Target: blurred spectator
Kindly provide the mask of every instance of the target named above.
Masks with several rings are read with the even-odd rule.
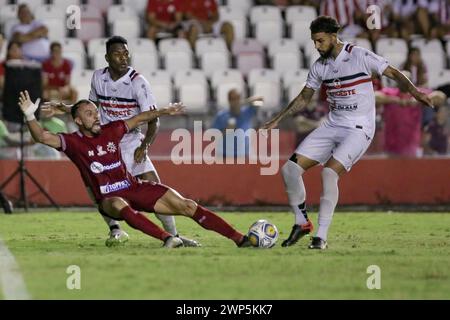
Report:
[[[22,49],[25,59],[34,60],[41,62],[49,58],[50,53],[49,42],[47,38],[48,30],[46,26],[42,22],[35,20],[29,8],[26,4],[20,4],[18,11],[18,16],[20,23],[12,27],[12,40],[22,44]]]
[[[412,34],[424,34],[423,26],[427,23],[424,22],[424,17],[428,15],[427,11],[427,7],[422,0],[393,0],[393,12],[394,18],[393,20],[396,25],[398,32],[398,37],[402,37],[405,41],[409,41]]]
[[[58,42],[53,42],[51,45],[51,57],[43,63],[42,69],[43,73],[43,99],[47,101],[53,100],[62,101],[69,104],[76,103],[78,94],[76,90],[70,85],[71,69],[71,64],[69,60],[63,58],[62,53],[62,45]]]
[[[263,101],[262,97],[251,97],[243,101],[241,99],[241,94],[235,89],[233,89],[228,92],[229,110],[224,110],[219,112],[213,122],[212,128],[220,130],[224,133],[223,138],[223,156],[233,156],[235,157],[248,155],[249,151],[250,141],[248,136],[245,137],[245,141],[235,138],[234,129],[241,129],[245,131],[253,127],[253,120],[256,114],[256,106],[261,106]],[[233,133],[226,132],[227,128],[233,130]]]
[[[450,1],[446,0],[418,0],[419,7],[417,13],[418,22],[420,29],[421,33],[428,39],[435,38],[443,38],[450,30],[450,12],[449,14],[450,6]]]
[[[227,45],[228,49],[232,49],[232,44],[234,40],[234,29],[230,22],[219,22],[219,14],[217,4],[215,0],[191,0],[189,1],[184,1],[184,7],[183,11],[185,17],[188,21],[187,25],[188,33],[188,39],[192,47],[195,48],[195,44],[200,34],[207,34],[222,35],[224,38]]]
[[[317,9],[319,9],[320,5],[320,1],[308,0],[288,0],[289,5],[295,5],[310,6],[314,7]]]
[[[0,63],[0,97],[3,93],[4,84],[5,78],[5,71],[4,66],[5,62],[9,61],[10,60],[22,60],[23,58],[20,42],[12,41],[8,44],[7,50],[6,57],[5,61]]]
[[[445,155],[449,153],[450,135],[450,124],[449,117],[448,106],[444,105],[438,108],[434,118],[424,129],[423,143],[424,153],[428,155]]]
[[[358,17],[358,21],[365,32],[359,35],[369,39],[374,49],[376,43],[381,36],[393,37],[397,37],[398,33],[394,22],[392,2],[388,0],[357,0],[356,15]],[[367,12],[367,9],[371,6],[376,6],[378,11],[372,11]],[[379,13],[379,20],[374,20],[373,14]],[[378,26],[374,25],[377,21],[381,24]]]
[[[330,16],[336,19],[339,23],[342,29],[340,34],[345,37],[351,38],[352,37],[363,36],[364,32],[364,29],[361,25],[362,23],[361,19],[363,19],[362,12],[359,8],[358,0],[322,0],[320,3],[320,15]]]
[[[422,151],[420,146],[421,144],[423,106],[416,101],[407,91],[404,87],[400,86],[397,88],[384,88],[376,93],[376,101],[377,105],[383,105],[383,109],[382,113],[383,117],[385,142],[384,143],[385,150],[389,155],[400,156],[416,157],[421,155]],[[428,93],[433,101],[434,105],[441,105],[445,100],[445,96],[442,92],[432,91],[428,89],[420,89],[424,92]],[[408,71],[403,71],[408,77],[409,75]]]
[[[168,34],[172,37],[184,37],[184,32],[182,27],[183,9],[183,0],[149,0],[147,8],[147,20],[148,24],[147,37],[155,41],[160,35]]]
[[[255,0],[254,3],[256,5],[274,5],[282,7],[285,7],[289,5],[289,0]]]
[[[406,61],[403,65],[403,69],[409,71],[411,75],[411,80],[416,86],[423,87],[428,87],[428,80],[427,69],[421,57],[420,49],[413,47],[409,49]]]

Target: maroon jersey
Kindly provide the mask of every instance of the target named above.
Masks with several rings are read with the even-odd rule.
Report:
[[[128,133],[128,128],[125,122],[121,120],[101,126],[102,130],[100,135],[92,137],[88,137],[84,135],[79,131],[71,134],[59,134],[61,141],[61,150],[72,160],[79,170],[84,182],[92,191],[97,202],[118,192],[130,189],[138,184],[137,180],[127,172],[126,167],[121,158],[121,152],[119,148],[119,144],[124,134]]]

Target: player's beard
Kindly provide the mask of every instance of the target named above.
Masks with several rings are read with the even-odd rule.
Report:
[[[97,135],[101,133],[101,128],[99,123],[95,123],[95,121],[91,126],[90,128],[86,128],[94,135]]]
[[[319,51],[320,56],[325,59],[329,58],[330,57],[331,57],[332,52],[334,48],[334,45],[331,45],[329,49],[326,52],[322,53]]]

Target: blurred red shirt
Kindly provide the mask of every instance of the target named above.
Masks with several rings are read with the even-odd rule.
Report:
[[[183,10],[183,0],[170,0],[166,1],[162,0],[149,0],[147,8],[147,13],[155,13],[156,19],[161,20],[165,22],[175,22],[175,13]]]
[[[189,0],[191,1],[186,1],[184,5],[184,12],[186,13],[190,13],[195,19],[200,20],[207,20],[215,14],[218,10],[217,4],[215,0]]]
[[[54,87],[62,87],[67,85],[67,77],[70,77],[71,71],[71,64],[69,60],[63,58],[63,63],[59,66],[55,67],[52,63],[50,58],[43,63],[42,68],[43,73],[47,76],[49,86]]]

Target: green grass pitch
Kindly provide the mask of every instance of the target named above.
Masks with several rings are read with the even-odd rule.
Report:
[[[97,213],[82,213],[61,212],[0,215],[0,235],[17,260],[29,292],[34,299],[450,299],[450,215],[429,213],[414,214],[400,213],[336,213],[330,230],[328,251],[313,251],[306,249],[309,239],[303,239],[295,246],[283,249],[280,245],[290,230],[294,217],[288,213],[221,213],[222,217],[244,232],[256,219],[265,218],[276,224],[280,232],[280,239],[273,249],[237,248],[231,241],[204,229],[188,218],[177,217],[177,227],[181,234],[197,239],[204,245],[200,248],[163,249],[160,242],[122,224],[123,228],[130,234],[130,241],[121,247],[108,248],[103,244],[107,234],[107,227]],[[70,290],[66,288],[67,268],[70,264],[81,267],[81,290]],[[381,289],[368,290],[366,283],[368,276],[367,267],[375,264],[381,268]],[[312,214],[313,221],[317,222],[317,215]],[[158,221],[153,215],[149,215],[153,221]]]

